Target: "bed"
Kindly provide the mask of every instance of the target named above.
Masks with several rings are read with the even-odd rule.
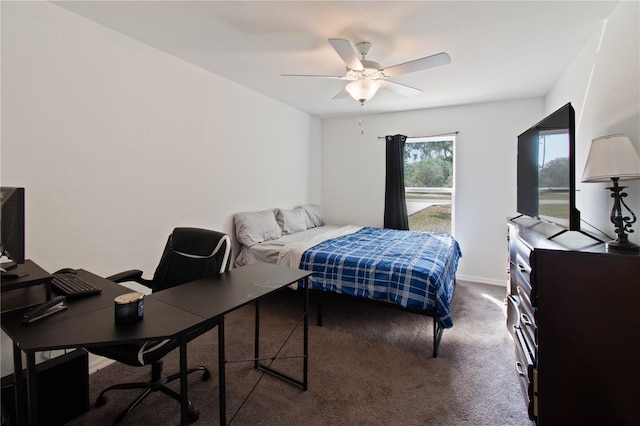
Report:
[[[433,317],[433,356],[437,357],[440,343],[444,330],[453,326],[451,303],[455,287],[455,276],[461,252],[457,242],[450,234],[404,231],[350,225],[344,226],[326,224],[318,205],[304,205],[293,209],[278,209],[234,214],[234,225],[240,249],[236,262],[236,266],[257,262],[268,262],[312,271],[309,284],[312,291],[336,293],[419,314]],[[318,325],[322,325],[322,310],[319,302]]]

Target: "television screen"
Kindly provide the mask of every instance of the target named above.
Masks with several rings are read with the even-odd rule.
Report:
[[[570,102],[520,135],[518,139],[517,174],[517,209],[519,213],[552,222],[573,230],[580,230],[580,215],[575,205],[575,114]]]
[[[0,247],[2,255],[6,256],[16,263],[24,263],[25,253],[24,243],[25,239],[24,191],[24,188],[20,188],[0,187],[1,209],[1,213],[0,220],[1,224],[0,235]]]
[[[538,165],[539,169],[538,178],[539,217],[569,227],[570,215],[570,200],[569,157],[569,139],[568,128],[558,131],[554,130],[548,131],[541,131],[538,138]]]

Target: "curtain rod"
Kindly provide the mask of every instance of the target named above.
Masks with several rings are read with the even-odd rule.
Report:
[[[407,138],[428,138],[433,137],[446,136],[455,135],[459,134],[459,131],[455,131],[451,132],[445,133],[431,135],[427,136],[407,136]],[[386,139],[386,136],[379,136],[378,139]]]

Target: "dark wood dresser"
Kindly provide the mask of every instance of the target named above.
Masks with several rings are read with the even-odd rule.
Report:
[[[579,232],[566,232],[557,226],[525,217],[508,219],[509,279],[507,293],[507,326],[514,339],[515,349],[514,367],[530,417],[539,425],[590,424],[630,425],[640,423],[640,255],[608,251],[606,246]]]

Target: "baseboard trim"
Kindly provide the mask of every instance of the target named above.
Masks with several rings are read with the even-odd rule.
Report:
[[[92,354],[90,352],[89,357],[89,374],[92,374],[97,371],[110,365],[116,361],[111,360],[111,359]]]
[[[484,277],[481,277],[465,275],[457,274],[456,279],[473,282],[485,284],[495,285],[503,287],[507,287],[507,280],[506,276],[503,280],[492,279]]]

